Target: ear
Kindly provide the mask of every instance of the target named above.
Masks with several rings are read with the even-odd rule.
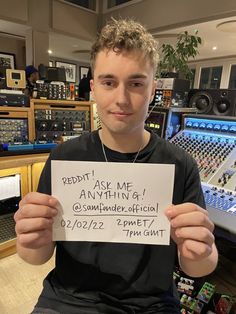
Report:
[[[90,88],[93,93],[94,87],[94,80],[92,78],[90,81]]]
[[[94,92],[94,81],[92,78],[90,81],[90,87],[93,99],[95,99]]]

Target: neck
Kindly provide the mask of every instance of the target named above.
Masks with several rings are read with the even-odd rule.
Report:
[[[147,131],[143,129],[141,133],[139,134],[113,134],[105,132],[102,128],[100,131],[99,129],[99,135],[101,140],[104,145],[113,150],[123,153],[131,153],[136,152],[143,149],[148,143],[150,138],[150,133]]]

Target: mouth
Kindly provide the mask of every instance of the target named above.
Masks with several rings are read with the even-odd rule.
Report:
[[[117,117],[125,117],[133,115],[132,114],[132,113],[117,111],[113,112],[111,112],[111,114]]]

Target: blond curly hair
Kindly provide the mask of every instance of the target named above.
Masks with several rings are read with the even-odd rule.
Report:
[[[158,61],[158,46],[157,42],[151,34],[147,30],[144,26],[137,22],[131,19],[123,19],[117,20],[112,18],[102,29],[97,38],[91,49],[91,54],[90,59],[92,71],[94,71],[94,68],[97,54],[101,51],[106,50],[112,50],[119,53],[120,52],[125,51],[129,52],[135,50],[139,51],[149,60],[151,65],[153,68],[155,74],[156,70]]]

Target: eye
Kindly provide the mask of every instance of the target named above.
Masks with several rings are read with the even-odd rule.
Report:
[[[145,84],[143,82],[137,81],[132,81],[134,82],[130,82],[130,86],[133,87],[141,87]]]
[[[110,80],[105,80],[107,81],[102,81],[101,84],[105,87],[109,88],[114,86],[115,84],[115,82]]]

